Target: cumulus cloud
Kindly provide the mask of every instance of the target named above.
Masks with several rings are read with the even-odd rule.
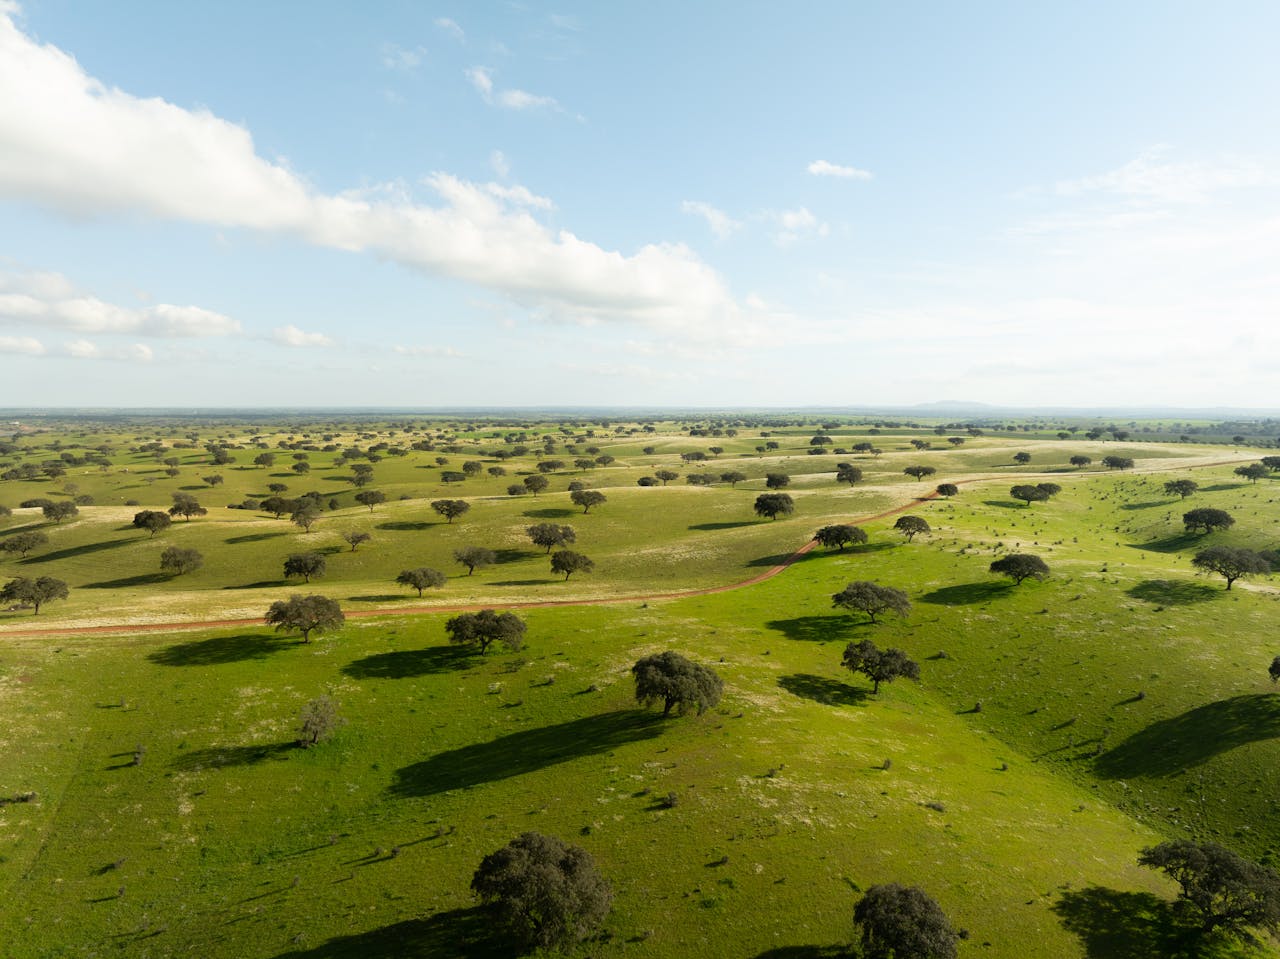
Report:
[[[555,208],[554,203],[548,198],[534,194],[525,187],[518,185],[509,187],[496,183],[491,182],[484,185],[485,190],[493,196],[510,202],[516,205],[545,210],[551,210]]]
[[[539,315],[666,324],[677,331],[729,334],[742,314],[719,275],[682,244],[653,243],[630,254],[604,249],[565,230],[553,231],[534,217],[529,206],[443,172],[427,179],[439,202],[429,206],[396,199],[318,193],[285,165],[258,156],[250,132],[203,109],[188,110],[157,98],[141,99],[90,78],[73,58],[53,46],[38,44],[20,31],[10,17],[0,15],[0,193],[83,216],[121,211],[206,224],[291,234],[322,247],[371,252],[425,272],[458,278],[501,293]],[[487,71],[477,71],[472,81],[492,92],[494,87]]]
[[[725,239],[742,226],[741,222],[733,219],[728,214],[706,202],[685,200],[682,204],[682,212],[702,217],[716,236],[721,239]]]
[[[85,333],[139,335],[168,338],[228,336],[239,333],[241,328],[237,321],[220,313],[194,306],[160,304],[140,309],[119,306],[78,292],[67,278],[55,273],[0,273],[0,323],[20,324]]]
[[[804,206],[793,210],[774,211],[769,216],[776,224],[778,229],[774,237],[776,243],[780,246],[788,246],[807,236],[826,237],[829,233],[829,227]]]
[[[869,180],[873,178],[873,174],[869,171],[850,166],[835,164],[822,159],[811,162],[806,169],[811,175],[864,180]]]
[[[65,342],[57,352],[75,359],[108,360],[126,362],[149,363],[154,359],[154,352],[148,345],[137,343],[122,347],[102,347],[88,340],[79,339]]]
[[[334,341],[327,335],[316,332],[305,332],[294,325],[290,324],[275,329],[272,334],[272,339],[281,345],[298,348],[311,347],[329,347],[334,345]]]
[[[0,336],[0,353],[36,356],[45,354],[46,350],[41,342],[32,337],[20,337]]]

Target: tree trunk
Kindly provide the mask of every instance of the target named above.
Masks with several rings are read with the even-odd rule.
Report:
[[[674,700],[668,698],[665,701],[663,716],[666,719],[669,715],[670,711],[674,704]]]

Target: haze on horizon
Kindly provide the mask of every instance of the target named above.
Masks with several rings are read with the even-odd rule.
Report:
[[[798,13],[767,4],[430,4],[356,8],[0,0],[0,366],[10,406],[575,407],[891,407],[955,398],[1007,407],[1268,407],[1280,354],[1280,131],[1272,121],[1280,71],[1272,49],[1280,8],[1257,1],[1217,8],[1186,2],[1076,5],[808,4]]]

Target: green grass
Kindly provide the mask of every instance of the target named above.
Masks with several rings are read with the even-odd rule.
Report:
[[[34,790],[36,801],[0,805],[0,931],[9,956],[507,956],[466,889],[480,857],[531,828],[585,845],[616,888],[607,939],[580,948],[579,955],[815,957],[849,940],[858,891],[887,880],[923,885],[968,934],[960,956],[1145,959],[1251,955],[1245,946],[1191,942],[1170,909],[1171,884],[1135,864],[1138,849],[1172,835],[1214,839],[1267,863],[1279,857],[1280,697],[1266,677],[1279,598],[1265,578],[1233,589],[1193,573],[1188,559],[1206,541],[1272,549],[1280,511],[1271,482],[1236,484],[1228,466],[1137,475],[1062,472],[1062,494],[1028,509],[1006,495],[1024,472],[997,466],[1027,440],[979,437],[957,451],[890,451],[863,464],[869,479],[851,490],[830,480],[835,456],[806,456],[804,430],[776,457],[733,459],[730,440],[664,435],[622,441],[678,451],[720,443],[727,451],[708,471],[787,463],[798,515],[771,524],[750,515],[759,480],[740,489],[605,485],[654,464],[628,462],[587,476],[610,500],[588,516],[525,515],[568,507],[565,493],[511,499],[475,480],[463,485],[474,509],[450,527],[429,510],[430,484],[414,499],[328,513],[311,535],[247,511],[219,510],[155,537],[127,528],[128,509],[99,506],[52,530],[49,549],[4,570],[66,577],[74,592],[38,623],[252,609],[300,587],[274,584],[284,554],[302,546],[337,547],[336,529],[368,529],[374,543],[330,556],[331,574],[313,586],[353,607],[390,604],[396,570],[426,564],[454,572],[440,602],[632,595],[732,582],[768,568],[823,524],[899,504],[945,480],[996,476],[915,508],[934,532],[907,545],[886,520],[869,523],[866,548],[811,552],[780,576],[746,589],[673,600],[528,610],[528,650],[472,658],[445,644],[442,614],[356,620],[306,646],[261,628],[132,635],[5,636],[0,651],[0,706],[8,749],[0,753],[0,799]],[[628,668],[641,655],[670,647],[711,665],[726,679],[726,699],[708,715],[663,721],[634,707]],[[533,554],[520,530],[540,519],[573,524],[597,574],[551,583],[544,555],[513,555],[473,577],[457,574],[450,550],[468,541]],[[922,664],[922,682],[886,685],[879,696],[838,665],[844,644],[863,638],[904,649]],[[874,626],[831,609],[829,596],[856,578],[906,589],[913,613]],[[308,751],[292,746],[301,705],[324,692],[336,697],[348,722],[333,741]],[[1043,555],[1054,576],[1014,588],[987,573],[991,559],[1013,549]],[[148,580],[166,544],[193,545],[207,554],[206,569],[178,580]],[[1207,539],[1182,534],[1180,513],[1205,504],[1230,509],[1238,524]],[[1182,446],[1097,444],[1165,470],[1189,452]],[[380,488],[412,483],[426,453],[377,464]],[[1037,441],[1027,471],[1052,470],[1082,443]],[[1203,490],[1185,503],[1162,496],[1164,479],[1193,474]],[[233,502],[260,481],[234,469],[214,494]],[[900,470],[923,455],[946,468],[917,485]],[[125,477],[96,475],[104,501]]]

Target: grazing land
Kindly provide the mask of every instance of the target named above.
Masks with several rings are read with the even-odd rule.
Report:
[[[409,419],[254,423],[153,419],[24,421],[0,450],[4,540],[40,532],[46,543],[1,554],[4,579],[51,577],[68,585],[68,598],[0,611],[0,708],[8,747],[0,756],[0,926],[7,956],[391,957],[511,955],[468,887],[479,860],[526,830],[548,833],[588,849],[615,894],[603,935],[570,951],[580,956],[803,958],[844,954],[861,892],[889,881],[923,887],[963,931],[959,956],[1130,958],[1275,955],[1270,940],[1196,939],[1172,905],[1178,886],[1137,862],[1139,850],[1174,837],[1217,842],[1262,865],[1280,866],[1280,697],[1270,676],[1280,595],[1265,572],[1226,582],[1191,565],[1198,551],[1221,544],[1273,556],[1280,545],[1280,473],[1237,474],[1272,451],[1275,436],[1219,436],[1205,424],[1014,424],[893,423],[866,417],[732,416],[677,421]],[[717,706],[679,716],[636,704],[631,665],[668,649],[715,670],[725,685]],[[450,644],[445,622],[461,610],[514,610],[527,623],[523,649]],[[296,593],[326,595],[341,604],[347,624],[302,639],[262,623],[267,607]],[[846,646],[866,640],[907,653],[921,674],[879,686],[840,665]],[[832,605],[832,595],[861,580],[901,589],[912,608],[876,618]],[[595,564],[566,578],[526,531],[539,522],[572,526],[572,548]],[[336,701],[343,724],[310,749],[297,746],[302,709],[321,695]],[[1038,555],[1050,575],[1016,582],[989,569],[1008,554]],[[838,523],[862,527],[867,542],[814,548],[814,531]],[[168,512],[186,497],[201,509],[152,532],[133,523],[140,511]],[[316,492],[309,529],[262,504]],[[1235,521],[1227,528],[1187,533],[1184,512],[1221,508]],[[203,563],[186,573],[161,571],[169,547],[197,550]],[[303,552],[323,557],[323,575],[286,577],[285,560]],[[756,497],[775,490],[792,497],[793,512],[762,518]],[[422,566],[447,575],[420,595],[396,576]],[[571,482],[605,495],[587,510],[571,499]],[[1060,486],[1042,501],[1015,497],[1014,486]],[[41,500],[79,505],[74,516],[48,519]],[[909,537],[894,526],[906,515],[924,519],[929,531]],[[471,570],[454,557],[469,546],[493,552]],[[1165,484],[1193,480],[1186,499]]]

